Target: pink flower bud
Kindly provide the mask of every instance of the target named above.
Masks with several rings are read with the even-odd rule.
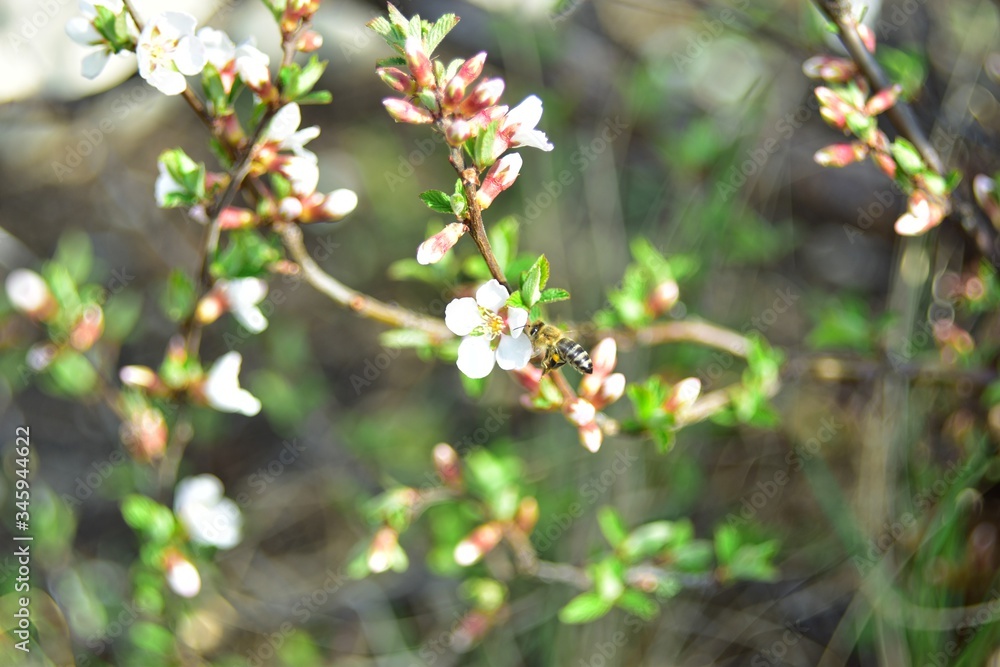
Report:
[[[417,249],[417,262],[423,265],[433,264],[441,260],[447,251],[452,248],[466,231],[466,226],[462,223],[455,222],[448,225],[441,231],[427,239]]]
[[[895,178],[897,168],[897,164],[890,154],[883,152],[876,152],[872,154],[872,159],[882,172],[891,178]]]
[[[226,207],[220,212],[218,217],[221,230],[228,230],[250,228],[256,226],[258,219],[255,212],[246,208],[236,207]]]
[[[587,400],[582,398],[578,398],[562,407],[564,412],[569,421],[580,427],[595,422],[596,414],[596,410],[593,404]]]
[[[26,314],[33,319],[43,321],[54,315],[58,311],[58,306],[45,280],[38,274],[28,269],[15,269],[8,275],[5,285],[8,298],[11,304],[18,310]]]
[[[395,552],[398,547],[398,533],[388,526],[384,526],[376,532],[368,551],[367,563],[370,571],[374,573],[384,572],[390,568],[394,560]]]
[[[395,98],[387,98],[383,100],[383,104],[388,112],[397,122],[401,122],[415,124],[427,124],[433,122],[434,118],[429,112],[416,106],[412,103],[406,100]]]
[[[304,53],[308,53],[316,51],[323,45],[323,37],[315,31],[309,30],[302,35],[297,42],[296,46],[298,50]]]
[[[460,485],[462,481],[462,472],[457,453],[449,444],[441,443],[434,447],[433,454],[434,466],[439,477],[445,485],[452,486]]]
[[[143,389],[147,391],[154,391],[162,386],[162,383],[157,375],[151,368],[145,366],[131,365],[120,368],[119,377],[122,383],[127,386]]]
[[[465,117],[471,117],[489,107],[494,106],[499,99],[503,92],[505,84],[503,80],[498,78],[485,80],[476,86],[472,92],[461,104],[459,108],[460,114]]]
[[[122,424],[120,428],[120,437],[134,459],[144,463],[160,459],[164,455],[168,438],[168,429],[162,413],[154,408],[145,408],[132,413]]]
[[[843,167],[863,159],[867,154],[869,149],[865,144],[858,142],[844,144],[836,144],[828,146],[816,152],[814,156],[814,161],[821,166],[826,167]]]
[[[895,105],[903,89],[897,84],[872,96],[867,102],[864,109],[865,113],[872,116],[880,114]]]
[[[220,317],[228,310],[228,305],[222,293],[217,290],[212,290],[201,299],[196,308],[195,314],[196,322],[200,325],[206,325],[216,321]]]
[[[804,74],[808,77],[834,83],[842,83],[851,80],[857,72],[857,66],[850,60],[828,56],[816,56],[805,61],[802,68]]]
[[[870,53],[874,53],[876,49],[876,35],[866,24],[858,23],[857,28],[860,37],[866,48]]]
[[[848,114],[857,111],[854,107],[841,98],[836,92],[829,88],[821,86],[815,89],[816,96],[821,105],[820,112],[822,117],[831,125],[836,128],[841,129],[845,127]]]
[[[679,299],[679,287],[675,280],[669,279],[658,284],[647,298],[646,305],[649,312],[653,317],[657,317],[667,312],[672,309]]]
[[[612,372],[616,364],[617,346],[615,339],[610,337],[603,339],[596,344],[591,352],[591,356],[593,361],[593,375],[605,376]]]
[[[433,87],[434,83],[434,79],[433,66],[424,49],[421,39],[417,37],[410,37],[406,39],[404,46],[404,55],[410,70],[417,84],[420,89]]]
[[[697,378],[692,377],[682,380],[674,385],[670,394],[664,404],[664,410],[669,413],[679,415],[696,401],[701,391],[701,381]]]
[[[454,119],[448,123],[445,129],[445,138],[449,145],[454,146],[460,146],[477,134],[479,128],[475,123],[462,119]]]
[[[621,373],[613,373],[606,378],[601,387],[599,398],[603,405],[607,405],[616,401],[623,395],[626,385],[626,377]]]
[[[303,213],[304,209],[303,202],[298,198],[293,196],[284,197],[279,203],[278,213],[282,220],[291,221],[298,220]]]
[[[377,68],[376,72],[383,82],[395,91],[409,95],[413,94],[416,89],[415,80],[400,69],[393,67],[387,67],[385,68]]]
[[[515,378],[530,394],[534,394],[539,390],[542,377],[542,370],[530,364],[522,368],[511,371]],[[530,396],[521,396],[528,399],[528,406],[530,409]]]
[[[519,171],[523,163],[521,156],[517,153],[512,153],[505,156],[493,164],[486,176],[476,195],[476,201],[482,209],[487,209],[497,195],[511,186],[519,175]]]
[[[453,78],[449,81],[445,89],[444,102],[446,106],[451,107],[457,106],[464,96],[467,86],[473,81],[479,77],[482,72],[487,54],[481,51],[480,53],[466,61],[465,61]]]
[[[453,554],[455,562],[461,566],[468,566],[477,562],[486,554],[498,545],[503,535],[502,528],[498,522],[489,522],[478,527],[457,545]]]
[[[918,190],[911,194],[908,204],[908,211],[895,222],[895,230],[898,234],[906,236],[913,236],[922,234],[939,224],[943,218],[946,211],[943,205],[938,201],[930,199],[925,192]]]
[[[596,453],[600,449],[603,439],[603,435],[596,421],[578,428],[580,441],[585,448],[592,453]]]
[[[103,310],[96,304],[87,305],[70,335],[70,345],[80,351],[89,350],[100,337],[103,332],[104,322]]]

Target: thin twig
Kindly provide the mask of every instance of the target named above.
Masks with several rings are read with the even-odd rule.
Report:
[[[298,225],[290,223],[276,223],[275,228],[279,233],[287,250],[301,268],[306,281],[316,289],[337,303],[354,311],[362,316],[397,327],[419,330],[429,334],[431,343],[438,343],[454,336],[441,320],[424,316],[403,308],[382,302],[346,286],[322,270],[309,255],[304,245],[302,232]]]
[[[493,252],[486,232],[481,209],[476,200],[477,185],[474,179],[474,172],[471,176],[466,168],[461,147],[452,147],[450,153],[450,162],[458,173],[463,185],[464,192],[468,207],[468,214],[464,220],[467,228],[480,253],[484,259],[492,276],[510,292],[510,286],[506,280],[503,270]]]
[[[851,5],[843,0],[813,0],[816,5],[836,26],[844,47],[874,90],[886,90],[892,86],[892,82],[865,46],[858,32],[856,20],[851,13]],[[921,127],[909,105],[901,99],[884,113],[900,134],[913,144],[929,167],[939,175],[946,176],[946,169],[938,153]],[[958,215],[962,229],[969,235],[982,255],[995,262],[997,256],[997,232],[976,207],[967,201],[958,201],[954,208]],[[960,195],[952,193],[956,199]]]

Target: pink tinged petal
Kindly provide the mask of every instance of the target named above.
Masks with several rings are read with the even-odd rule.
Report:
[[[527,365],[532,355],[532,344],[528,336],[513,337],[501,333],[500,342],[496,351],[496,363],[502,370],[514,370],[522,368]]]
[[[860,37],[866,48],[870,53],[874,53],[876,49],[876,35],[869,26],[863,23],[859,23],[857,26],[857,30]]]
[[[614,338],[603,338],[591,351],[591,357],[593,361],[593,375],[598,376],[605,376],[612,372],[616,363],[617,344]]]
[[[460,104],[460,113],[465,116],[472,116],[481,111],[496,104],[503,92],[505,85],[503,80],[498,78],[486,80],[477,85],[470,95]]]
[[[450,302],[446,308],[445,317],[445,322],[448,329],[458,336],[468,336],[474,329],[482,324],[482,317],[475,299],[467,296]]]
[[[102,72],[110,58],[111,54],[107,51],[102,49],[94,52],[83,58],[81,72],[84,77],[90,79],[94,79]]]
[[[432,86],[434,82],[433,67],[424,49],[421,38],[416,37],[408,37],[404,44],[404,55],[411,72],[416,80],[418,87],[425,88]]]
[[[596,423],[593,422],[578,428],[580,441],[585,448],[592,453],[596,453],[600,449],[603,439],[603,435],[599,427]]]
[[[444,256],[457,242],[466,231],[465,224],[455,222],[448,225],[441,231],[424,241],[418,248],[416,259],[422,265],[432,264],[441,260]]]
[[[872,159],[883,173],[884,173],[891,178],[895,178],[897,167],[895,160],[889,154],[881,152],[872,153]]]
[[[865,113],[869,115],[877,115],[882,113],[895,105],[903,89],[897,84],[872,96],[865,105]]]
[[[338,220],[348,215],[357,207],[358,201],[358,196],[353,190],[345,188],[340,188],[329,193],[324,200],[322,207],[323,212],[333,220]]]
[[[472,122],[460,119],[456,119],[448,123],[445,129],[445,136],[448,143],[453,146],[460,146],[474,136],[479,130],[478,126]]]
[[[495,355],[491,348],[489,339],[484,336],[466,336],[459,345],[457,364],[458,369],[469,378],[478,379],[485,377],[491,372],[494,365]]]
[[[621,373],[613,373],[603,382],[599,395],[605,405],[615,402],[623,395],[626,384],[626,377]]]
[[[260,89],[270,82],[269,57],[264,53],[251,44],[245,43],[237,47],[235,57],[236,70],[242,80],[250,87]],[[298,128],[299,122],[296,122],[292,129]],[[294,106],[290,104],[283,108]],[[297,110],[299,105],[294,104]]]
[[[850,80],[856,74],[857,69],[853,62],[846,59],[827,56],[816,56],[805,61],[802,68],[804,74],[810,78],[840,83]]]
[[[664,404],[664,408],[668,413],[678,414],[682,412],[693,404],[701,393],[701,380],[693,377],[684,379],[674,385],[670,394]]]
[[[459,103],[464,96],[467,86],[473,81],[481,75],[483,69],[486,57],[485,51],[480,53],[464,62],[455,75],[448,83],[445,90],[445,104],[449,106],[453,106]]]
[[[571,422],[578,426],[583,426],[594,422],[596,417],[596,410],[594,406],[590,401],[579,398],[566,405],[563,409],[566,416]]]
[[[528,322],[529,316],[529,312],[525,309],[514,307],[509,307],[507,314],[507,322],[511,337],[517,338],[521,336]]]
[[[415,83],[412,77],[395,67],[376,68],[376,73],[384,83],[394,90],[401,93],[410,94],[415,93]]]
[[[478,305],[494,313],[498,312],[506,303],[510,293],[496,279],[492,279],[477,289],[476,298]]]
[[[484,209],[488,208],[497,195],[508,188],[515,182],[523,162],[521,156],[515,152],[503,157],[495,163],[487,174],[476,196],[477,203]]]
[[[428,111],[417,107],[408,101],[396,98],[387,98],[383,100],[383,104],[388,112],[397,122],[401,122],[415,124],[425,124],[433,122],[434,118]]]

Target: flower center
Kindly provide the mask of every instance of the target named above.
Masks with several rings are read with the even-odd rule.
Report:
[[[483,329],[486,336],[491,340],[497,337],[502,331],[504,327],[504,320],[497,314],[484,309],[480,307],[480,311],[483,321]]]

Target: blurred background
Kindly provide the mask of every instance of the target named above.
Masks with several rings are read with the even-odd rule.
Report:
[[[118,417],[94,395],[70,397],[59,382],[19,372],[38,332],[5,304],[0,332],[4,527],[13,525],[14,428],[32,427],[33,607],[43,652],[24,657],[4,635],[5,656],[17,664],[378,666],[445,665],[981,665],[996,649],[997,498],[995,449],[1000,421],[986,388],[996,381],[996,309],[962,315],[956,289],[981,271],[974,247],[948,222],[930,236],[901,240],[891,228],[906,199],[867,161],[843,170],[820,169],[811,155],[840,136],[823,123],[801,62],[812,55],[836,52],[836,42],[808,2],[620,0],[417,1],[400,0],[399,10],[431,20],[452,11],[463,19],[437,51],[442,61],[488,52],[486,75],[505,79],[507,104],[535,93],[545,102],[541,128],[556,150],[527,153],[519,181],[487,212],[487,225],[509,214],[520,222],[521,248],[550,258],[553,284],[571,290],[573,298],[548,310],[555,322],[587,323],[631,264],[630,242],[642,236],[665,257],[687,256],[693,266],[667,319],[704,319],[742,333],[757,332],[787,355],[770,427],[703,423],[682,431],[666,455],[640,437],[609,437],[598,454],[587,453],[564,418],[524,410],[516,382],[495,372],[481,395],[468,396],[454,364],[383,345],[381,325],[343,310],[305,284],[273,281],[268,330],[242,339],[232,318],[222,318],[202,336],[205,364],[233,348],[243,354],[242,382],[265,406],[255,418],[194,409],[175,476],[215,474],[243,514],[243,540],[201,566],[202,591],[190,601],[162,592],[159,618],[142,613],[141,543],[121,515],[122,497],[137,491],[171,507],[174,489],[122,449]],[[205,129],[180,98],[162,96],[135,75],[134,59],[117,58],[95,82],[78,75],[83,49],[63,33],[75,3],[7,1],[0,10],[0,271],[38,267],[54,255],[109,292],[108,306],[123,323],[120,342],[94,351],[112,379],[124,364],[158,365],[177,326],[164,305],[170,271],[197,272],[203,229],[176,209],[158,209],[153,196],[157,155],[175,145],[213,166]],[[629,525],[688,517],[701,538],[729,520],[781,545],[771,581],[691,586],[666,601],[648,624],[617,610],[591,624],[563,625],[555,615],[577,591],[562,583],[510,577],[504,615],[481,633],[463,625],[469,605],[450,551],[472,523],[432,512],[400,539],[410,559],[407,570],[354,579],[349,567],[372,539],[366,503],[389,488],[435,484],[430,451],[439,441],[513,462],[540,507],[539,532],[558,525],[557,538],[535,543],[546,560],[581,565],[606,546],[595,519],[599,506],[613,505]],[[419,243],[442,224],[417,198],[427,188],[450,189],[454,176],[442,146],[422,127],[392,123],[380,104],[387,93],[373,66],[390,51],[364,24],[386,10],[379,2],[324,2],[315,21],[329,65],[317,88],[332,91],[332,105],[305,107],[303,125],[319,125],[320,191],[351,187],[361,202],[346,220],[306,228],[306,245],[328,273],[366,293],[440,318],[454,292],[447,273],[416,275],[410,261]],[[1000,24],[997,3],[963,0],[948,3],[874,2],[865,18],[879,37],[879,63],[907,87],[921,124],[949,165],[971,176],[996,170]],[[618,367],[628,379],[701,377],[705,392],[739,380],[743,361],[694,343],[620,348]],[[260,2],[136,2],[143,16],[178,9],[280,58],[274,21]],[[933,335],[942,317],[970,332],[976,348],[957,351]],[[5,546],[0,591],[12,590],[17,565]],[[957,627],[981,611],[973,632],[957,637]],[[455,250],[459,264],[476,250],[464,241]],[[624,399],[609,411],[624,418],[631,408]],[[561,526],[574,502],[583,514]]]

